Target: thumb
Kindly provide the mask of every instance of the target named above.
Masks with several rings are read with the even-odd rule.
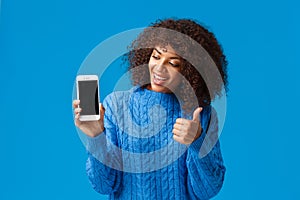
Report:
[[[200,117],[200,114],[203,109],[202,107],[199,107],[194,111],[193,116],[193,121],[195,121],[199,122],[200,120],[199,115]]]
[[[100,119],[103,120],[105,111],[105,109],[101,103],[99,103],[100,111]]]

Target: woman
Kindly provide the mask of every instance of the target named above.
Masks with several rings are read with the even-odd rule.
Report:
[[[97,192],[109,195],[110,199],[208,199],[216,195],[222,187],[225,171],[218,140],[204,158],[198,155],[205,136],[216,138],[217,134],[217,119],[214,109],[210,106],[211,102],[227,85],[227,63],[221,47],[212,33],[194,21],[186,19],[167,19],[159,20],[144,30],[132,44],[127,56],[134,86],[130,91],[114,92],[106,97],[101,108],[101,119],[96,122],[80,122],[79,118],[81,110],[79,100],[73,102],[76,126],[88,136],[88,147],[87,174],[93,187]],[[216,69],[211,67],[212,63],[210,57]]]

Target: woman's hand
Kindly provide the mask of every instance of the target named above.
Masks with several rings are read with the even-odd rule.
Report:
[[[80,103],[80,100],[74,100],[73,102],[73,106],[74,110],[75,118],[74,120],[75,124],[82,132],[91,137],[95,137],[101,134],[104,130],[104,122],[103,124],[104,114],[105,110],[101,104],[100,107],[100,119],[96,121],[79,121],[80,113],[82,110],[83,109],[79,108],[78,107]]]
[[[195,140],[200,137],[202,130],[201,124],[200,123],[200,119],[199,117],[202,110],[202,108],[200,107],[196,109],[193,114],[193,119],[191,120],[186,119],[182,118],[177,118],[172,131],[174,135],[173,136],[174,140],[182,144],[186,144],[186,145],[190,144]]]

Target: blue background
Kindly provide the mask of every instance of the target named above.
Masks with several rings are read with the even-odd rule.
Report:
[[[299,141],[300,137],[298,126],[300,93],[299,38],[300,33],[299,20],[299,3],[290,0],[282,1],[262,1],[258,0],[246,1],[130,1],[117,2],[108,1],[12,0],[2,0],[0,22],[0,66],[1,71],[0,84],[0,121],[1,125],[0,154],[1,159],[0,172],[0,200],[31,199],[57,200],[64,199],[107,199],[93,191],[85,174],[86,151],[77,134],[72,117],[72,90],[77,71],[84,59],[93,48],[110,36],[129,29],[146,26],[158,18],[173,17],[185,17],[197,19],[209,26],[223,46],[229,61],[230,90],[228,96],[226,123],[221,136],[222,149],[227,171],[223,188],[215,199],[245,200],[250,199],[300,199],[299,183],[300,179]]]

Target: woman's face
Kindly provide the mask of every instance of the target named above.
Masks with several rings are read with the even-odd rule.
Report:
[[[181,77],[179,73],[181,68],[182,62],[181,58],[177,55],[173,48],[169,46],[163,47],[157,47],[159,46],[155,47],[152,53],[149,61],[150,83],[149,89],[150,89],[157,92],[170,93],[176,89],[180,83],[180,79]]]

